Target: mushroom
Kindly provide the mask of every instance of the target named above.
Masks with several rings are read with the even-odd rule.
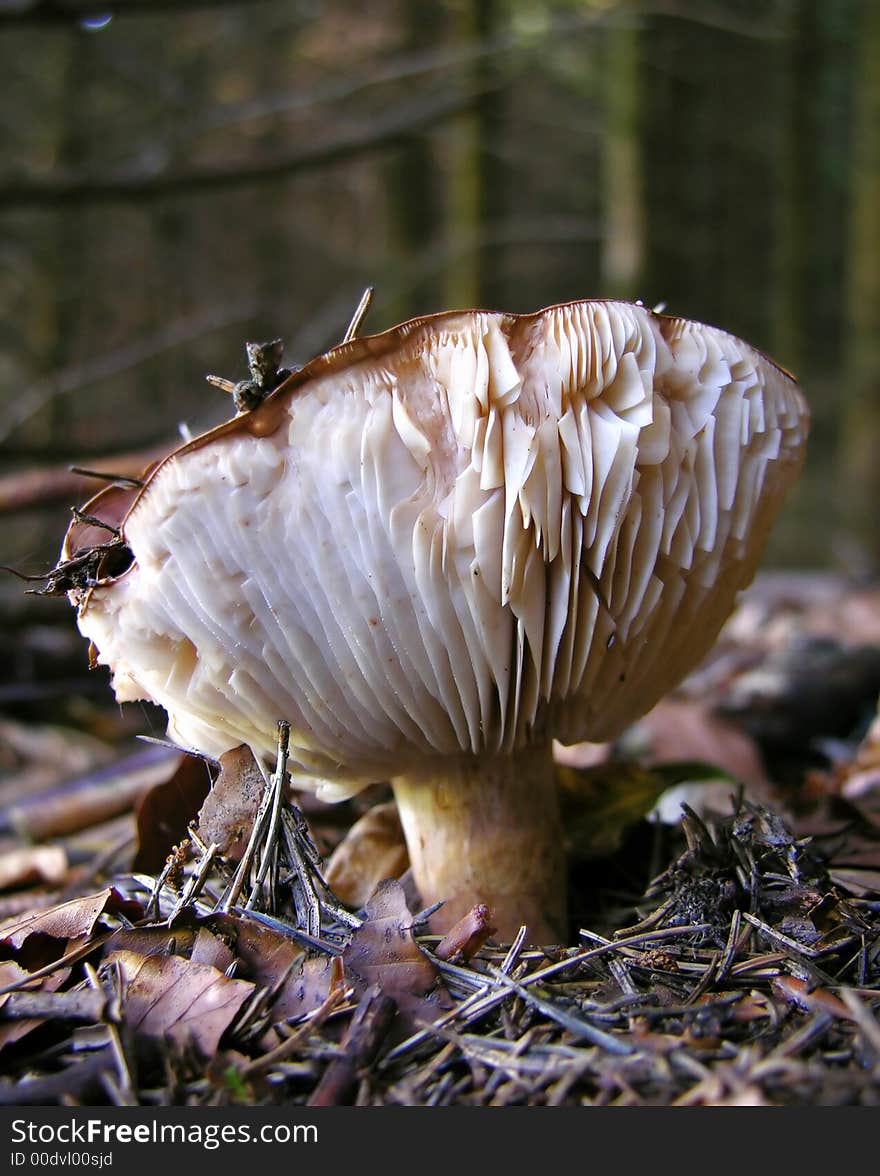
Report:
[[[487,904],[503,937],[527,923],[532,941],[560,941],[565,933],[565,861],[550,744],[611,738],[644,713],[704,656],[756,566],[773,517],[803,461],[808,407],[793,378],[751,346],[720,330],[622,302],[590,300],[522,316],[476,311],[438,314],[341,344],[290,376],[258,407],[179,447],[137,489],[110,488],[91,501],[66,536],[63,560],[80,560],[101,543],[113,552],[91,560],[88,580],[67,585],[82,630],[111,670],[118,700],[151,699],[167,709],[171,739],[214,756],[243,743],[264,759],[274,754],[277,720],[289,721],[294,783],[333,800],[378,780],[391,779],[417,884],[426,905],[443,900],[434,925],[445,929],[477,901]]]

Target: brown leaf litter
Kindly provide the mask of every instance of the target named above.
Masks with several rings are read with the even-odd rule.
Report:
[[[398,882],[385,882],[358,916],[359,927],[344,926],[322,908],[321,937],[312,941],[285,918],[239,907],[219,910],[220,875],[207,871],[202,890],[181,907],[180,897],[200,871],[199,854],[192,854],[176,882],[151,895],[136,877],[2,927],[7,956],[2,978],[21,1003],[0,1009],[6,1083],[0,1083],[0,1102],[64,1099],[69,1102],[248,1102],[385,1105],[746,1105],[880,1102],[880,1026],[874,1010],[880,997],[880,900],[851,893],[831,879],[820,839],[798,839],[777,813],[745,802],[728,815],[707,820],[686,812],[683,823],[684,847],[633,906],[634,922],[601,932],[583,929],[577,945],[538,950],[492,942],[485,910],[474,909],[444,941],[421,933]],[[90,1034],[89,1065],[67,1089],[57,1079],[83,1058],[81,1044]],[[27,970],[49,957],[57,967],[47,975]],[[155,914],[137,918],[156,896]],[[45,950],[28,958],[35,939]]]
[[[717,704],[771,652],[790,648],[798,629],[790,593],[780,603],[749,607],[697,679],[618,747],[572,753],[561,773],[580,925],[569,942],[540,949],[494,939],[490,912],[476,906],[441,940],[430,934],[408,886],[403,857],[393,808],[365,818],[359,800],[325,811],[289,791],[283,755],[269,780],[242,750],[225,756],[208,800],[200,801],[208,774],[205,763],[165,754],[163,771],[129,789],[129,806],[139,798],[139,857],[131,855],[132,817],[123,824],[101,773],[119,771],[105,750],[75,762],[83,784],[70,789],[56,774],[48,784],[68,807],[81,788],[101,793],[105,850],[93,830],[58,835],[33,846],[7,832],[0,875],[10,889],[0,900],[0,1104],[597,1105],[876,1105],[880,1100],[880,802],[876,723],[862,739],[823,729],[816,691],[806,692],[790,656],[770,662],[781,683],[770,709],[752,694],[747,734],[717,716]],[[859,674],[847,678],[845,706],[830,708],[835,724],[871,700]],[[688,803],[680,819],[644,817],[672,786]],[[787,766],[783,786],[759,752]],[[808,655],[828,667],[829,650],[812,647]],[[772,746],[755,734],[772,726]]]

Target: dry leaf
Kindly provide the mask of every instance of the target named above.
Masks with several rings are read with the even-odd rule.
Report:
[[[450,1006],[448,995],[439,983],[439,976],[434,966],[418,947],[411,932],[412,915],[407,906],[401,884],[394,880],[383,881],[366,905],[366,921],[354,933],[342,956],[347,977],[361,994],[372,985],[376,985],[396,1002],[401,1013],[410,1025],[433,1021]]]
[[[207,763],[196,756],[183,755],[169,777],[151,788],[142,798],[136,810],[138,849],[132,866],[136,872],[159,873],[172,847],[186,837],[189,825],[194,819],[211,786],[211,777]]]
[[[160,954],[166,955],[172,953],[187,956],[193,947],[196,937],[195,929],[185,926],[181,920],[177,920],[172,931],[166,926],[122,928],[109,937],[104,946],[105,955],[121,950],[129,951],[146,956]]]
[[[792,976],[781,975],[772,979],[771,986],[775,993],[791,1003],[814,1013],[821,1012],[826,1013],[837,1019],[853,1020],[853,1013],[841,999],[826,989],[820,987],[812,988],[802,980]]]
[[[374,806],[358,819],[330,856],[325,871],[326,880],[334,892],[343,902],[355,907],[361,907],[373,893],[380,882],[388,878],[398,878],[408,867],[408,856],[396,804],[392,802]]]
[[[0,1022],[0,1050],[21,1039],[34,1029],[45,1023],[47,1017],[22,1018],[12,1021]],[[0,987],[14,984],[24,979],[29,974],[13,961],[0,961]],[[54,993],[70,976],[70,968],[59,968],[41,981],[38,987],[39,991]],[[0,998],[0,1009],[7,1003],[10,994],[2,994]],[[28,992],[37,990],[28,986]]]
[[[7,958],[14,954],[29,971],[51,962],[63,954],[64,945],[69,941],[88,937],[92,933],[101,914],[107,911],[125,909],[131,910],[134,904],[124,902],[113,888],[109,887],[101,891],[12,920],[0,926],[0,949]]]
[[[634,737],[644,740],[644,761],[650,765],[687,761],[698,761],[714,765],[755,792],[754,799],[765,802],[772,790],[756,743],[740,727],[718,715],[704,702],[683,699],[665,698],[634,727]]]
[[[177,956],[144,956],[128,951],[118,951],[108,957],[106,964],[118,966],[125,984],[122,1012],[124,1023],[133,1031],[149,1037],[172,1041],[180,1047],[195,1045],[206,1058],[213,1055],[223,1034],[254,987],[252,983],[227,978],[214,967],[185,960]]]
[[[198,816],[198,833],[206,844],[216,843],[223,857],[236,863],[241,860],[253,826],[254,819],[266,786],[263,774],[248,746],[240,746],[223,754],[220,758],[221,769],[218,778],[205,798]]]
[[[242,961],[244,974],[262,987],[273,988],[281,982],[272,1009],[276,1021],[298,1018],[319,1007],[327,997],[332,981],[333,957],[307,957],[302,946],[290,937],[261,924],[231,915],[221,915],[210,918],[211,925],[224,936],[234,940],[236,956]]]
[[[67,874],[68,865],[66,852],[61,846],[33,846],[7,850],[0,857],[0,889],[4,890],[29,885],[36,882],[56,886],[63,882]]]
[[[225,973],[232,963],[235,957],[232,951],[226,943],[203,926],[198,932],[189,958],[194,963],[212,966],[218,970]]]
[[[253,920],[229,914],[219,914],[210,916],[209,922],[212,929],[234,944],[234,952],[244,963],[247,975],[261,986],[271,987],[292,964],[300,963],[305,954],[303,947],[294,939]]]
[[[274,1021],[295,1020],[316,1009],[326,1000],[334,981],[333,967],[335,956],[316,956],[302,959],[292,966],[278,992],[272,1006]]]

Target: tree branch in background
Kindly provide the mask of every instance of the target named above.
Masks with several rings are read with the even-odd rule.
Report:
[[[0,27],[34,24],[71,24],[98,18],[103,13],[93,0],[0,0]],[[182,11],[229,7],[251,7],[256,0],[113,0],[112,17],[134,16],[166,11],[175,14]]]
[[[0,416],[0,443],[5,442],[16,429],[54,399],[71,394],[91,384],[117,376],[165,352],[199,337],[248,319],[258,312],[257,302],[249,300],[215,306],[178,321],[86,362],[76,363],[36,383],[10,399]]]
[[[101,472],[110,480],[115,480],[114,475],[124,479],[137,479],[148,466],[164,457],[179,443],[179,438],[170,437],[165,444],[148,449],[118,454],[101,460],[95,476],[73,469],[68,464],[37,467],[0,476],[0,515],[65,502],[80,502],[98,492],[102,487]]]
[[[171,195],[184,195],[269,181],[307,172],[389,145],[450,118],[468,108],[476,96],[471,93],[431,97],[419,103],[409,102],[405,110],[395,107],[387,114],[325,143],[307,146],[293,155],[254,162],[242,162],[168,174],[137,171],[104,178],[50,176],[44,180],[10,181],[0,192],[0,210],[25,207],[30,210],[74,203],[141,202]]]

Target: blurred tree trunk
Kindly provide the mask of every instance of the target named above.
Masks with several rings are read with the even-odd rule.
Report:
[[[291,281],[299,277],[290,209],[294,198],[295,180],[280,178],[249,194],[254,210],[253,272],[255,276],[259,314],[258,332],[261,340],[280,336],[289,339],[295,325],[293,320]],[[300,22],[293,18],[288,25],[277,28],[260,44],[259,52],[252,64],[254,97],[258,96],[266,78],[284,78],[293,76]],[[277,113],[271,117],[263,117],[257,141],[268,159],[288,135],[283,114]],[[292,363],[296,357],[288,355],[287,360]],[[243,21],[248,19],[247,13],[242,13]]]
[[[797,0],[792,8],[790,36],[791,52],[785,99],[786,118],[783,124],[780,148],[778,277],[774,351],[795,373],[801,373],[804,361],[803,350],[809,344],[805,332],[811,295],[813,205],[818,171],[815,144],[815,106],[812,71],[817,66],[820,51],[814,0]]]
[[[880,72],[880,4],[867,0],[860,7],[861,16],[857,42],[856,103],[853,142],[852,201],[850,222],[848,303],[849,325],[846,356],[847,410],[841,458],[842,472],[850,513],[849,522],[874,573],[880,568],[880,525],[876,509],[880,498],[880,274]]]
[[[847,183],[850,168],[852,47],[855,39],[855,14],[848,0],[830,6],[821,0],[797,0],[791,11],[788,69],[780,104],[785,116],[777,130],[779,159],[778,210],[777,290],[773,353],[797,373],[837,370],[840,361],[842,304],[845,300],[842,258],[846,255]]]
[[[753,35],[736,35],[712,26],[646,15],[643,43],[651,46],[641,83],[647,96],[642,108],[645,179],[645,287],[648,298],[666,301],[671,311],[719,325],[769,349],[767,326],[774,290],[774,236],[772,219],[775,173],[773,152],[779,148],[778,122],[781,116],[778,36],[760,35],[761,10],[755,9]]]
[[[502,85],[504,65],[498,54],[491,53],[479,59],[474,74],[474,81],[477,91],[474,113],[479,170],[479,181],[477,185],[477,238],[474,244],[483,262],[479,266],[479,295],[475,304],[503,311],[506,286],[502,250],[509,247],[490,244],[492,237],[503,229],[507,216],[506,186],[510,179],[501,154],[505,120],[505,99]],[[500,0],[473,0],[475,37],[479,44],[489,48],[500,30]]]
[[[604,77],[605,129],[602,142],[603,229],[601,247],[601,277],[603,294],[634,299],[639,292],[644,254],[644,215],[640,128],[640,101],[641,47],[639,29],[635,26],[614,22],[605,31]]]
[[[441,182],[430,137],[423,131],[416,131],[391,151],[385,170],[385,182],[388,195],[388,236],[391,254],[399,258],[400,293],[386,302],[386,317],[395,322],[438,309],[433,304],[435,281],[432,274],[418,265],[441,235],[442,215],[440,196]],[[404,9],[399,18],[401,37],[398,49],[401,56],[410,53],[417,55],[436,47],[444,39],[445,25],[443,6],[437,5],[420,5],[411,0],[405,0]]]
[[[88,287],[87,267],[90,255],[88,236],[91,217],[86,209],[55,213],[50,222],[51,248],[46,267],[48,287],[41,305],[45,308],[39,319],[36,354],[43,359],[41,374],[45,375],[61,369],[72,360],[82,344],[100,345],[100,339],[79,340],[78,330],[81,319],[80,290]],[[78,29],[71,29],[63,47],[63,63],[58,86],[58,128],[56,154],[60,170],[81,171],[86,160],[90,134],[89,117],[89,90],[85,80],[92,76],[92,41]],[[32,441],[45,444],[66,433],[67,405],[62,397],[51,401],[39,424],[41,436],[34,436],[32,426],[28,431]]]
[[[448,306],[506,309],[503,305],[505,287],[501,247],[491,247],[491,237],[499,231],[506,218],[505,169],[499,155],[504,123],[504,98],[500,87],[502,66],[495,54],[489,53],[476,57],[467,82],[476,91],[471,110],[456,121],[450,134],[451,156],[448,166],[447,229],[449,245],[453,253],[453,264],[448,268],[445,299]],[[462,0],[457,21],[458,41],[463,45],[488,47],[497,33],[499,22],[498,0]]]

